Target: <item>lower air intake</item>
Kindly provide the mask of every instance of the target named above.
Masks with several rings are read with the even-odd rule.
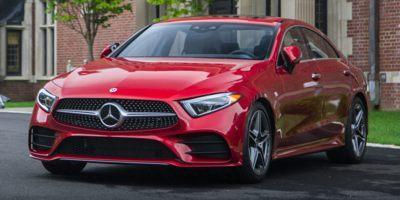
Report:
[[[102,157],[127,158],[125,159],[173,159],[177,157],[165,146],[158,141],[143,139],[121,138],[109,138],[87,137],[71,137],[64,140],[57,149],[56,154],[65,154],[79,156]]]
[[[223,160],[229,159],[231,155],[230,150],[225,140],[221,136],[214,134],[196,134],[192,135],[187,135],[180,138],[182,140],[179,142],[186,145],[192,150],[186,153],[188,154],[201,159],[225,159]]]
[[[31,149],[33,150],[44,151],[49,150],[52,148],[54,141],[56,137],[55,133],[53,130],[41,127],[40,127],[35,126],[30,129],[30,136],[29,140]]]

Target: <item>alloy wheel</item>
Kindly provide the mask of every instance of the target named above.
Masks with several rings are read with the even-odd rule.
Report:
[[[252,168],[254,172],[258,174],[262,174],[267,168],[269,164],[270,160],[271,148],[272,144],[270,127],[268,121],[267,117],[262,110],[257,110],[259,111],[254,112],[251,118],[249,130],[248,147],[250,162]]]
[[[362,155],[363,152],[365,148],[366,142],[367,132],[367,128],[365,116],[364,111],[362,105],[358,104],[355,104],[352,119],[351,128],[352,144],[354,153],[358,156]]]

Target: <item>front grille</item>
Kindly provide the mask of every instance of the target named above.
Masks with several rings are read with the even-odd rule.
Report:
[[[159,101],[136,100],[116,99],[61,99],[58,104],[53,114],[54,118],[61,123],[73,126],[91,129],[114,131],[128,131],[169,128],[177,124],[178,120],[177,116],[151,116],[127,117],[120,126],[113,128],[106,127],[101,121],[98,116],[84,115],[80,114],[64,113],[57,112],[57,110],[64,109],[86,111],[99,111],[103,105],[107,103],[115,103],[121,106],[125,111],[142,113],[146,112],[169,113],[175,114],[173,110],[167,103]]]
[[[176,157],[168,148],[161,143],[157,141],[144,139],[122,138],[110,138],[88,137],[71,137],[64,140],[60,145],[55,152],[55,154],[64,154],[80,156],[105,157],[123,158],[130,159],[175,159]]]
[[[188,154],[198,158],[213,159],[229,159],[231,154],[230,155],[230,150],[227,144],[223,138],[215,134],[192,134],[194,135],[190,135],[182,136],[180,138],[180,143],[187,145],[191,150],[189,152],[185,152]]]
[[[173,109],[166,103],[161,101],[143,100],[138,100],[118,99],[90,98],[92,99],[86,98],[69,98],[65,99],[61,99],[57,105],[57,109],[63,109],[86,110],[99,110],[104,104],[112,102],[117,103],[123,107],[126,111],[131,112],[155,112],[174,113]]]
[[[51,149],[54,143],[56,136],[54,131],[46,128],[34,126],[30,130],[30,140],[29,138],[31,149],[34,150],[45,151]]]

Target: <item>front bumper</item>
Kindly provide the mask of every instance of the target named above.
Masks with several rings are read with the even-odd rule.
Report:
[[[54,140],[49,148],[45,150],[39,150],[32,147],[32,135],[31,130],[29,138],[30,143],[29,148],[31,157],[42,161],[67,160],[106,163],[140,164],[161,165],[170,165],[178,167],[219,167],[240,166],[242,162],[242,149],[244,128],[246,111],[245,101],[242,101],[214,113],[198,118],[191,118],[177,102],[168,102],[173,108],[179,118],[177,125],[166,129],[138,131],[125,132],[123,131],[104,131],[80,128],[62,124],[56,121],[51,114],[45,112],[36,105],[32,115],[30,128],[41,127],[54,131]],[[122,157],[114,154],[111,156],[98,154],[94,155],[86,154],[72,154],[58,151],[62,144],[70,138],[99,139],[109,140],[134,139],[140,140],[153,141],[158,143],[170,151],[175,156],[171,157],[157,157],[145,158],[142,156],[136,156],[132,157],[126,156]],[[229,152],[229,156],[221,158],[217,157],[191,154],[194,150],[194,146],[190,146],[190,139],[185,139],[184,143],[182,138],[188,138],[201,135],[212,135],[223,140]],[[113,148],[109,146],[106,148]]]

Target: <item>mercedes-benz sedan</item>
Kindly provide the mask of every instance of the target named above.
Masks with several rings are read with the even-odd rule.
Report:
[[[318,30],[310,25],[299,21],[279,18],[229,17],[200,17],[169,20],[151,25],[136,33],[122,45],[114,44],[104,49],[100,59],[61,75],[48,82],[39,93],[32,117],[29,133],[29,147],[31,157],[40,160],[48,171],[57,174],[69,174],[81,172],[87,162],[161,165],[170,165],[178,167],[234,167],[238,171],[233,175],[249,182],[261,181],[273,160],[309,153],[325,151],[330,159],[338,162],[357,163],[361,161],[366,149],[368,118],[368,103],[365,81],[361,69],[352,66],[328,38]]]

